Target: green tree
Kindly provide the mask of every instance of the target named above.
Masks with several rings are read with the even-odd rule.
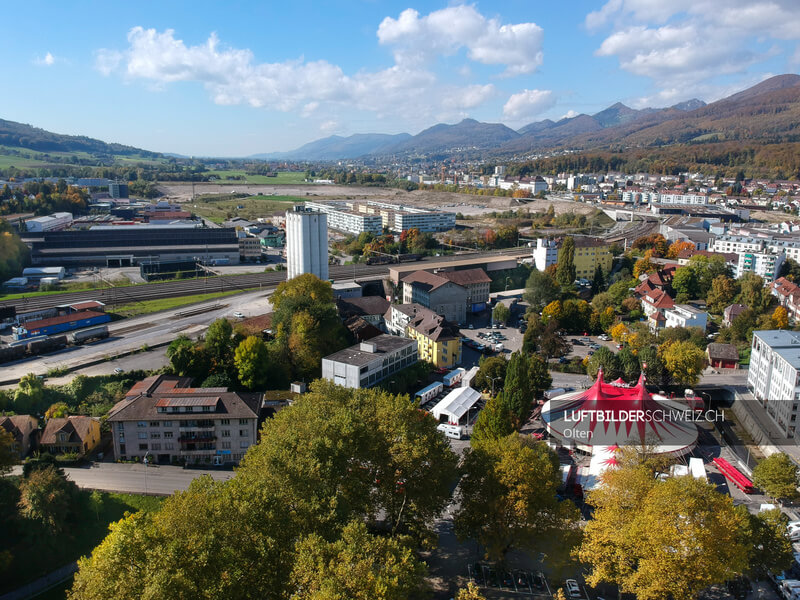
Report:
[[[787,535],[788,517],[779,509],[762,511],[755,515],[750,514],[742,504],[738,507],[749,520],[749,530],[744,538],[750,550],[749,567],[749,572],[756,577],[764,577],[771,573],[777,573],[790,568],[794,560],[792,544]]]
[[[560,292],[552,276],[545,271],[540,271],[533,269],[529,276],[525,286],[524,299],[531,307],[537,311],[556,299],[560,296]]]
[[[460,540],[474,538],[482,545],[488,559],[501,562],[510,550],[519,549],[530,553],[547,548],[548,560],[557,565],[566,560],[580,532],[577,526],[578,512],[572,502],[559,502],[555,494],[562,481],[558,458],[544,443],[513,434],[468,450],[465,454],[463,474],[459,491],[460,507],[455,517],[455,530]],[[559,539],[558,547],[564,556],[556,556],[552,539]]]
[[[11,470],[11,467],[19,462],[19,456],[16,447],[16,442],[13,435],[2,428],[0,428],[0,478]]]
[[[200,379],[207,377],[212,368],[211,358],[204,348],[193,342],[184,336],[180,336],[172,341],[167,348],[166,355],[170,362],[173,372],[177,375]]]
[[[250,449],[236,475],[248,485],[270,490],[292,508],[291,515],[298,528],[305,533],[317,533],[327,538],[351,520],[370,517],[391,534],[412,534],[421,538],[428,536],[430,525],[449,500],[457,459],[433,418],[423,413],[405,396],[399,396],[376,389],[347,389],[324,380],[319,380],[289,408],[279,411],[262,430],[260,443]]]
[[[194,480],[187,491],[177,493],[167,499],[157,513],[135,513],[112,525],[110,533],[88,558],[81,558],[69,600],[188,598],[207,600],[220,598],[263,599],[278,600],[286,597],[296,532],[287,516],[286,506],[280,503],[266,490],[243,486],[239,481],[215,482],[206,476]]]
[[[644,373],[647,381],[650,385],[664,386],[669,384],[670,376],[656,347],[648,346],[641,349],[638,354],[641,369]]]
[[[706,298],[707,304],[715,314],[721,314],[727,306],[731,304],[738,292],[738,287],[735,281],[730,277],[726,275],[718,275],[712,281],[710,289]]]
[[[425,565],[416,558],[412,549],[397,539],[371,535],[363,522],[354,521],[345,526],[340,539],[330,543],[315,533],[299,541],[291,582],[292,600],[405,600],[418,594],[424,586]]]
[[[44,400],[44,383],[36,374],[30,373],[25,375],[20,380],[14,398],[14,410],[19,414],[23,414],[38,413],[42,407]]]
[[[591,293],[593,298],[604,289],[606,285],[604,273],[602,267],[598,264],[595,269],[592,280]]]
[[[764,287],[764,282],[762,278],[754,273],[750,272],[746,272],[739,280],[740,291],[739,302],[753,310],[756,314],[760,314],[766,311],[772,300],[770,293],[769,288]]]
[[[455,600],[486,600],[484,596],[480,592],[480,590],[476,584],[472,582],[469,582],[466,588],[460,588],[455,597]]]
[[[490,390],[497,391],[503,388],[507,370],[508,362],[505,358],[498,356],[492,357],[481,357],[479,364],[479,369],[474,378],[474,383],[476,388],[482,390]]]
[[[334,302],[333,291],[330,282],[321,280],[316,276],[310,273],[306,273],[279,284],[275,291],[271,297],[271,302],[273,306],[273,310],[277,313],[285,300],[296,299],[303,299],[322,304],[331,304]]]
[[[492,312],[493,321],[498,323],[507,324],[509,319],[511,315],[511,311],[506,305],[499,301]]]
[[[684,302],[691,299],[696,299],[700,297],[700,287],[696,270],[692,267],[688,265],[677,268],[672,280],[672,287],[676,295],[676,299],[680,302]]]
[[[514,429],[519,430],[527,420],[530,413],[533,397],[530,382],[530,365],[527,356],[519,352],[513,352],[508,362],[503,390],[503,398],[511,414]]]
[[[615,379],[620,376],[620,366],[617,356],[607,346],[601,346],[590,358],[587,365],[587,374],[592,378],[596,377],[599,369],[602,368],[604,373],[604,380],[609,381]]]
[[[621,375],[627,382],[633,382],[637,380],[641,371],[639,361],[627,345],[617,353],[617,359]]]
[[[575,246],[574,239],[568,236],[564,238],[558,253],[558,263],[556,271],[555,280],[561,288],[566,290],[571,289],[574,283],[576,275],[576,271],[574,263]]]
[[[798,467],[787,454],[781,452],[773,454],[759,462],[753,470],[753,482],[762,490],[769,495],[777,499],[794,499],[798,497]]]
[[[677,384],[696,385],[700,378],[705,365],[705,355],[702,350],[690,341],[680,341],[668,344],[661,353],[664,364],[671,377]]]
[[[216,319],[209,327],[205,336],[205,349],[213,360],[215,365],[214,370],[225,370],[231,359],[235,346],[232,323],[227,319]]]
[[[249,336],[240,343],[236,349],[234,355],[234,363],[237,370],[240,383],[245,387],[251,390],[258,389],[265,389],[266,385],[266,369],[268,358],[268,350],[266,344],[259,338],[255,336]]]
[[[693,598],[702,590],[715,583],[723,583],[748,569],[749,548],[745,538],[749,525],[747,517],[733,505],[732,499],[717,492],[714,486],[691,477],[677,477],[661,482],[642,464],[630,464],[604,473],[604,485],[589,493],[586,501],[595,508],[593,519],[587,523],[578,556],[591,570],[586,579],[593,586],[603,582],[616,583],[623,593],[630,593],[643,600],[666,600],[670,598]]]
[[[54,418],[60,418],[67,417],[70,411],[68,405],[64,402],[60,402],[52,404],[46,411],[44,415],[47,420]]]
[[[537,398],[542,396],[543,392],[551,388],[552,384],[552,378],[550,374],[546,360],[537,354],[534,354],[529,357],[529,371],[530,387],[533,398]]]
[[[506,403],[502,393],[489,399],[483,409],[479,413],[470,438],[470,443],[472,447],[477,447],[488,442],[505,437],[514,431],[511,412],[507,403]]]
[[[74,516],[78,493],[77,485],[66,479],[64,475],[51,466],[32,471],[20,484],[20,499],[19,504],[21,516],[41,524],[53,533],[60,533],[67,529],[69,520]]]

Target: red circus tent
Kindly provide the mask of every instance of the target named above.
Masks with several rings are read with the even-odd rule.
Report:
[[[625,387],[603,381],[603,373],[601,369],[594,384],[587,390],[565,394],[552,399],[543,405],[541,413],[550,435],[567,445],[573,445],[582,450],[590,453],[599,446],[608,447],[631,445],[645,447],[654,452],[681,455],[689,451],[697,444],[698,430],[685,406],[676,402],[660,398],[654,399],[647,390],[643,373],[635,386]]]
[[[612,385],[619,387],[629,387],[626,381],[620,377],[609,384]]]

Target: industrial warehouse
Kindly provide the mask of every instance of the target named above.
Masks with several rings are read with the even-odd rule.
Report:
[[[35,265],[55,265],[69,267],[89,266],[112,267],[132,266],[144,262],[190,260],[199,260],[209,264],[234,264],[239,262],[240,250],[235,228],[207,228],[137,225],[131,225],[75,231],[51,231],[38,234],[26,233],[23,239],[31,248],[31,262]]]

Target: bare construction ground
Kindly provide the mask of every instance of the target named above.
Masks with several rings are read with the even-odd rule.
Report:
[[[543,200],[521,200],[505,197],[481,196],[449,192],[421,190],[409,192],[388,188],[329,185],[289,185],[241,184],[234,182],[225,184],[211,183],[194,183],[194,195],[243,193],[268,195],[289,196],[312,200],[355,199],[383,200],[417,206],[438,209],[473,216],[521,208],[533,211],[546,211],[551,204],[556,213],[575,212],[582,214],[590,214],[595,209],[590,205],[559,198]],[[163,183],[158,186],[165,195],[165,199],[180,202],[188,202],[192,199],[193,187],[191,183]]]

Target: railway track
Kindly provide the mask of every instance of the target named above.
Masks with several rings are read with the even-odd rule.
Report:
[[[119,305],[158,299],[219,292],[252,290],[254,288],[271,288],[286,280],[286,271],[219,276],[168,282],[96,289],[19,299],[0,301],[0,307],[15,306],[18,313],[32,312],[74,302],[90,299],[97,300],[108,305]],[[385,275],[391,265],[359,265],[331,266],[329,276],[335,280],[340,280]],[[444,257],[427,257],[418,263],[401,263],[422,265],[426,262],[447,262],[471,256],[475,258],[528,253],[526,249],[513,248],[489,253],[452,255]]]

